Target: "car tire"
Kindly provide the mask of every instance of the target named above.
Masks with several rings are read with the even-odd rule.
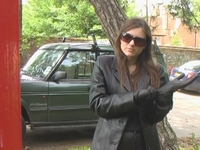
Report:
[[[24,118],[22,116],[22,139],[24,139],[26,132],[26,124]]]

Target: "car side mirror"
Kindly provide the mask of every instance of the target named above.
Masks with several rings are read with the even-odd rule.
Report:
[[[66,79],[67,78],[67,74],[66,71],[59,71],[55,72],[56,73],[52,76],[52,80],[56,82],[61,79]]]

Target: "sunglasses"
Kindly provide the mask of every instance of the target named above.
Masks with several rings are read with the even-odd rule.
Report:
[[[122,32],[121,36],[121,40],[127,43],[129,43],[133,40],[134,40],[134,44],[139,47],[145,47],[146,45],[146,39],[138,37],[134,37],[134,36],[128,33],[124,32]]]

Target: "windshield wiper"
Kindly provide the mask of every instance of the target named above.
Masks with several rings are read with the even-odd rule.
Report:
[[[22,74],[29,75],[31,74],[26,70],[21,69],[20,72],[21,73],[22,71]]]

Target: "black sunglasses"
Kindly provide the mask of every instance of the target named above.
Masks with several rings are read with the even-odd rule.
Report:
[[[121,36],[121,40],[127,43],[129,43],[133,40],[134,40],[134,44],[139,47],[145,47],[146,45],[146,39],[138,37],[134,37],[134,36],[128,33],[124,32],[122,32]]]

